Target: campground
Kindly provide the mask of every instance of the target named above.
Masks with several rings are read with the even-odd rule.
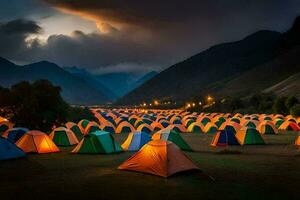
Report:
[[[194,152],[185,152],[203,172],[188,172],[179,174],[166,178],[140,173],[118,170],[119,165],[131,156],[134,152],[126,152],[108,155],[87,155],[71,154],[70,151],[75,147],[60,148],[63,152],[50,154],[30,154],[24,159],[4,161],[0,161],[0,199],[121,199],[238,199],[295,199],[299,198],[300,178],[300,149],[293,144],[298,132],[287,132],[276,135],[262,135],[268,145],[255,145],[233,146],[223,148],[209,146],[214,134],[183,133],[182,135],[186,142],[193,148]],[[125,141],[127,134],[114,134],[116,141],[121,143]]]

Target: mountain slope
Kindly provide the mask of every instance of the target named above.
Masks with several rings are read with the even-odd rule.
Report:
[[[121,72],[117,72],[119,73],[109,73],[105,74],[97,75],[95,77],[100,83],[109,89],[114,92],[114,94],[118,97],[120,97],[126,94],[131,91],[138,86],[139,83],[136,83],[143,75],[139,73]],[[139,80],[142,81],[144,80]]]
[[[149,101],[153,98],[160,99],[167,99],[180,100],[195,95],[195,91],[200,91],[202,87],[220,80],[235,77],[244,72],[275,57],[281,35],[280,33],[272,31],[260,31],[251,35],[240,41],[218,45],[215,46],[184,61],[174,65],[162,72],[139,87],[121,99],[116,103],[123,104],[139,103],[143,101]]]
[[[44,61],[28,65],[22,66],[18,66],[2,58],[0,61],[0,85],[5,87],[9,87],[12,85],[24,80],[28,81],[32,81],[40,79],[46,79],[50,81],[55,85],[61,86],[62,90],[62,95],[64,99],[70,103],[74,104],[78,104],[87,105],[105,103],[111,100],[103,94],[99,92],[92,86],[80,78],[75,76],[68,72],[64,70],[55,64],[48,62]]]
[[[242,96],[247,96],[264,90],[296,73],[300,72],[300,17],[297,17],[292,28],[283,34],[271,31],[260,31],[249,36],[239,41],[217,45],[186,60],[170,67],[159,74],[117,101],[117,104],[125,105],[128,104],[138,104],[144,101],[150,101],[154,99],[164,100],[169,99],[179,101],[183,101],[195,96],[203,96],[209,94],[214,94],[218,97],[231,95]]]
[[[105,94],[109,99],[114,100],[118,97],[114,94],[114,93],[98,80],[97,79],[96,77],[88,72],[84,69],[76,67],[64,67],[63,69],[82,79],[90,85],[92,86],[98,91]]]
[[[300,72],[296,74],[291,76],[284,80],[264,90],[264,92],[273,92],[280,96],[286,96],[295,95],[299,100],[300,98]]]

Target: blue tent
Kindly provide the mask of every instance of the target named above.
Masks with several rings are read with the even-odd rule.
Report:
[[[130,133],[127,138],[125,142],[122,144],[122,148],[126,151],[137,151],[147,143],[152,140],[151,139],[151,138],[147,133],[143,132],[136,131],[131,133]]]
[[[25,133],[29,131],[29,129],[20,127],[15,127],[17,128],[13,128],[8,131],[8,135],[7,139],[11,142],[14,143],[18,141]]]
[[[10,142],[4,138],[0,136],[0,160],[5,160],[18,158],[27,156],[26,155],[26,154],[14,144]]]
[[[231,131],[227,129],[217,132],[213,140],[211,145],[214,146],[219,146],[236,145],[240,145],[240,144],[237,139],[233,131]]]

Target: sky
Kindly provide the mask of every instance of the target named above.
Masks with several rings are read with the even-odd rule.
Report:
[[[75,66],[83,68],[93,73],[128,72],[135,72],[160,71],[176,63],[217,44],[239,40],[259,30],[271,30],[283,32],[290,28],[296,16],[300,15],[300,0],[178,0],[133,0],[127,1],[111,0],[0,0],[0,56],[21,64],[25,64],[45,60],[56,63],[61,66]]]

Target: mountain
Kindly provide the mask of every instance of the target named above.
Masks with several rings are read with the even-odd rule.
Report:
[[[300,64],[298,44],[299,44],[299,16],[290,30],[285,33],[281,33],[267,30],[257,32],[239,41],[217,45],[206,50],[172,66],[163,71],[128,94],[118,100],[116,103],[121,105],[138,104],[144,101],[151,101],[155,99],[163,100],[168,99],[179,101],[183,101],[195,96],[201,96],[209,94],[214,94],[218,97],[230,95],[238,95],[243,96],[263,90],[279,82],[300,71],[299,68]]]
[[[295,95],[299,100],[300,98],[300,72],[296,74],[291,76],[284,80],[264,90],[264,92],[273,92],[278,95],[282,96],[286,96]]]
[[[148,73],[147,73],[140,78],[136,81],[132,85],[133,88],[131,89],[134,89],[138,87],[155,76],[158,74],[156,71],[152,71]]]
[[[50,81],[55,85],[61,86],[62,90],[62,95],[64,99],[68,102],[72,104],[88,105],[105,103],[111,100],[106,96],[104,92],[101,92],[91,85],[84,80],[66,71],[57,65],[46,61],[39,62],[23,66],[19,66],[3,58],[0,58],[0,85],[5,87],[9,87],[19,82],[24,80],[32,82],[32,81],[40,79],[46,79]]]
[[[82,68],[74,67],[64,67],[64,71],[65,70],[82,79],[90,85],[91,85],[98,91],[105,94],[109,99],[114,100],[118,97],[114,94],[114,93],[98,80],[97,79],[94,75],[90,74],[89,72]]]
[[[125,72],[113,73],[109,73],[97,75],[95,75],[95,77],[99,82],[110,90],[114,92],[114,94],[118,97],[120,97],[126,94],[134,89],[157,74],[158,73],[153,71],[146,74],[136,73]]]

